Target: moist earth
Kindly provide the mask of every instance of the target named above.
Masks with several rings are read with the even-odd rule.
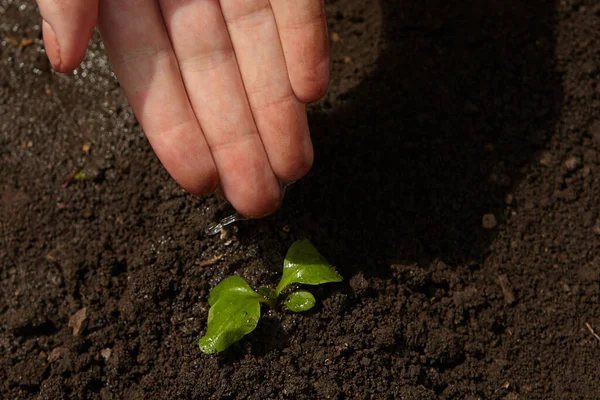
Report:
[[[326,2],[332,47],[332,83],[326,97],[308,108],[317,161],[309,176],[290,187],[281,211],[266,219],[240,222],[220,236],[205,236],[204,228],[232,211],[219,194],[198,198],[185,193],[169,177],[153,153],[120,90],[97,34],[81,67],[69,75],[54,74],[44,55],[38,14],[33,1],[0,0],[0,397],[8,399],[313,399],[519,399],[599,398],[600,390],[600,7],[597,1],[551,1],[331,0]],[[206,329],[208,292],[224,277],[237,273],[256,286],[277,283],[287,247],[298,238],[309,238],[345,278],[345,282],[314,288],[319,306],[304,314],[268,310],[254,332],[222,354],[210,356],[201,353],[196,342]]]

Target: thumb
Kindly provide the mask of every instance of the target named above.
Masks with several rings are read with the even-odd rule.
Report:
[[[72,70],[80,64],[86,52],[87,46],[96,24],[98,12],[98,0],[37,0],[43,21],[42,25],[45,48],[49,59],[55,69],[60,72],[67,72]]]

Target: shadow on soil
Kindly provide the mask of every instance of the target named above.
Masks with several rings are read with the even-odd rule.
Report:
[[[382,4],[386,46],[378,60],[376,71],[351,93],[343,106],[325,115],[312,115],[311,123],[316,151],[316,163],[310,175],[292,188],[283,209],[298,236],[309,236],[347,274],[361,270],[380,275],[393,262],[418,262],[427,264],[438,257],[453,265],[464,263],[475,266],[485,257],[486,250],[494,236],[494,230],[482,229],[482,215],[493,212],[501,225],[504,218],[505,198],[520,177],[519,172],[550,139],[561,106],[562,90],[554,64],[554,5],[552,1],[521,2],[516,0],[485,2],[404,1],[384,0]]]

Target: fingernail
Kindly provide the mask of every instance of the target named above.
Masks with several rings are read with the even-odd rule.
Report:
[[[50,24],[45,20],[43,20],[42,25],[44,41],[46,52],[49,59],[54,69],[60,72],[61,70],[61,63],[60,46],[58,40],[54,31]]]

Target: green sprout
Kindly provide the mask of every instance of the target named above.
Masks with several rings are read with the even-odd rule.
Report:
[[[223,351],[255,329],[260,318],[261,304],[266,304],[272,308],[276,308],[281,292],[288,286],[295,283],[299,284],[316,285],[331,282],[339,282],[343,280],[342,276],[337,273],[311,243],[308,239],[297,241],[290,247],[285,257],[282,277],[275,290],[265,286],[259,287],[258,292],[254,291],[244,279],[238,276],[228,276],[210,291],[208,303],[210,307],[207,324],[206,334],[198,340],[200,348],[206,355]],[[283,303],[290,311],[299,312],[309,310],[314,306],[316,301],[313,295],[305,290],[298,290],[289,294]]]

